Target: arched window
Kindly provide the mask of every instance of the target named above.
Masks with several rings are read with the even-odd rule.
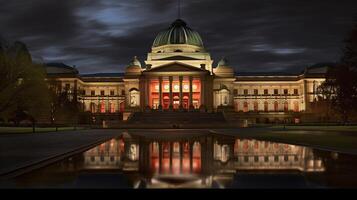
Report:
[[[258,112],[258,102],[254,102],[254,112]]]
[[[96,107],[95,103],[92,102],[90,105],[90,107],[91,113],[95,113],[96,111]]]
[[[110,102],[109,106],[110,106],[109,110],[110,108],[110,113],[115,113],[115,106],[113,102]]]
[[[106,112],[105,108],[105,104],[106,103],[102,102],[100,104],[100,111],[101,113],[105,113]]]
[[[235,102],[235,111],[237,111],[238,113],[239,109],[239,102]]]
[[[275,101],[274,104],[274,111],[277,112],[279,111],[279,105],[277,101]]]
[[[124,112],[125,108],[125,104],[126,103],[122,102],[120,104],[120,112]]]
[[[299,104],[296,100],[294,103],[294,112],[299,112]]]
[[[288,112],[289,107],[288,106],[288,102],[284,102],[284,112]]]
[[[248,112],[248,102],[244,102],[243,105],[243,112]]]
[[[268,112],[268,102],[266,100],[264,103],[264,112]]]

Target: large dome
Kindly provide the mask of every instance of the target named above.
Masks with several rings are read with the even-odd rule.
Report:
[[[165,45],[174,44],[187,44],[196,46],[201,47],[203,47],[203,43],[201,38],[199,34],[195,31],[188,27],[184,21],[180,19],[178,19],[172,23],[171,27],[166,30],[159,33],[155,39],[153,45],[153,47],[157,47]]]

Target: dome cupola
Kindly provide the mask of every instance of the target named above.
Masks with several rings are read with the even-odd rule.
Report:
[[[138,56],[134,56],[134,57],[126,68],[125,74],[126,73],[128,75],[136,75],[141,74],[142,69],[141,68],[141,64],[137,57]]]
[[[229,65],[228,60],[226,58],[222,58],[218,63],[217,67],[214,70],[215,75],[221,77],[233,77],[234,75],[234,69],[230,66]]]
[[[155,39],[153,45],[153,47],[157,47],[166,45],[175,44],[186,44],[195,46],[203,48],[203,43],[201,37],[198,33],[187,26],[186,22],[180,19],[177,19],[177,20],[173,22],[169,28],[159,33]]]

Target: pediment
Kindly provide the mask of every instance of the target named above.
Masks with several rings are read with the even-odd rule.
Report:
[[[174,63],[171,63],[156,67],[149,70],[146,71],[148,72],[205,72],[206,70],[189,65],[181,63],[176,62],[172,62]]]
[[[173,56],[169,57],[160,59],[157,60],[202,60],[200,59],[195,58],[184,56]]]

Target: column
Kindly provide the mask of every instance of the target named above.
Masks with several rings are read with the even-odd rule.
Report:
[[[160,75],[159,80],[159,110],[163,109],[162,108],[162,78]]]
[[[183,77],[181,76],[179,76],[179,81],[180,95],[180,109],[184,108],[183,107]]]
[[[202,75],[200,79],[201,83],[201,88],[200,95],[201,93],[200,101],[201,107],[205,105],[204,97],[205,95],[205,88],[204,90],[205,86],[205,77],[203,76]]]
[[[146,79],[145,82],[145,89],[146,91],[145,96],[146,94],[145,99],[145,105],[142,106],[150,106],[149,98],[150,92],[150,80]]]
[[[173,85],[173,78],[171,75],[169,78],[169,83],[170,97],[170,107],[169,107],[171,111],[173,108],[173,87],[172,89]]]
[[[193,168],[193,144],[195,143],[191,142],[189,144],[190,160],[190,171],[192,174]]]
[[[184,142],[180,142],[180,173],[184,172],[183,171],[183,148]]]
[[[168,143],[170,144],[170,172],[172,172],[173,168],[173,142]]]
[[[193,83],[193,78],[191,75],[189,78],[189,108],[193,110],[194,109],[193,104],[193,88],[192,81]]]
[[[162,171],[162,158],[163,154],[162,149],[162,143],[160,142],[158,142],[159,146],[159,173],[163,172]]]

